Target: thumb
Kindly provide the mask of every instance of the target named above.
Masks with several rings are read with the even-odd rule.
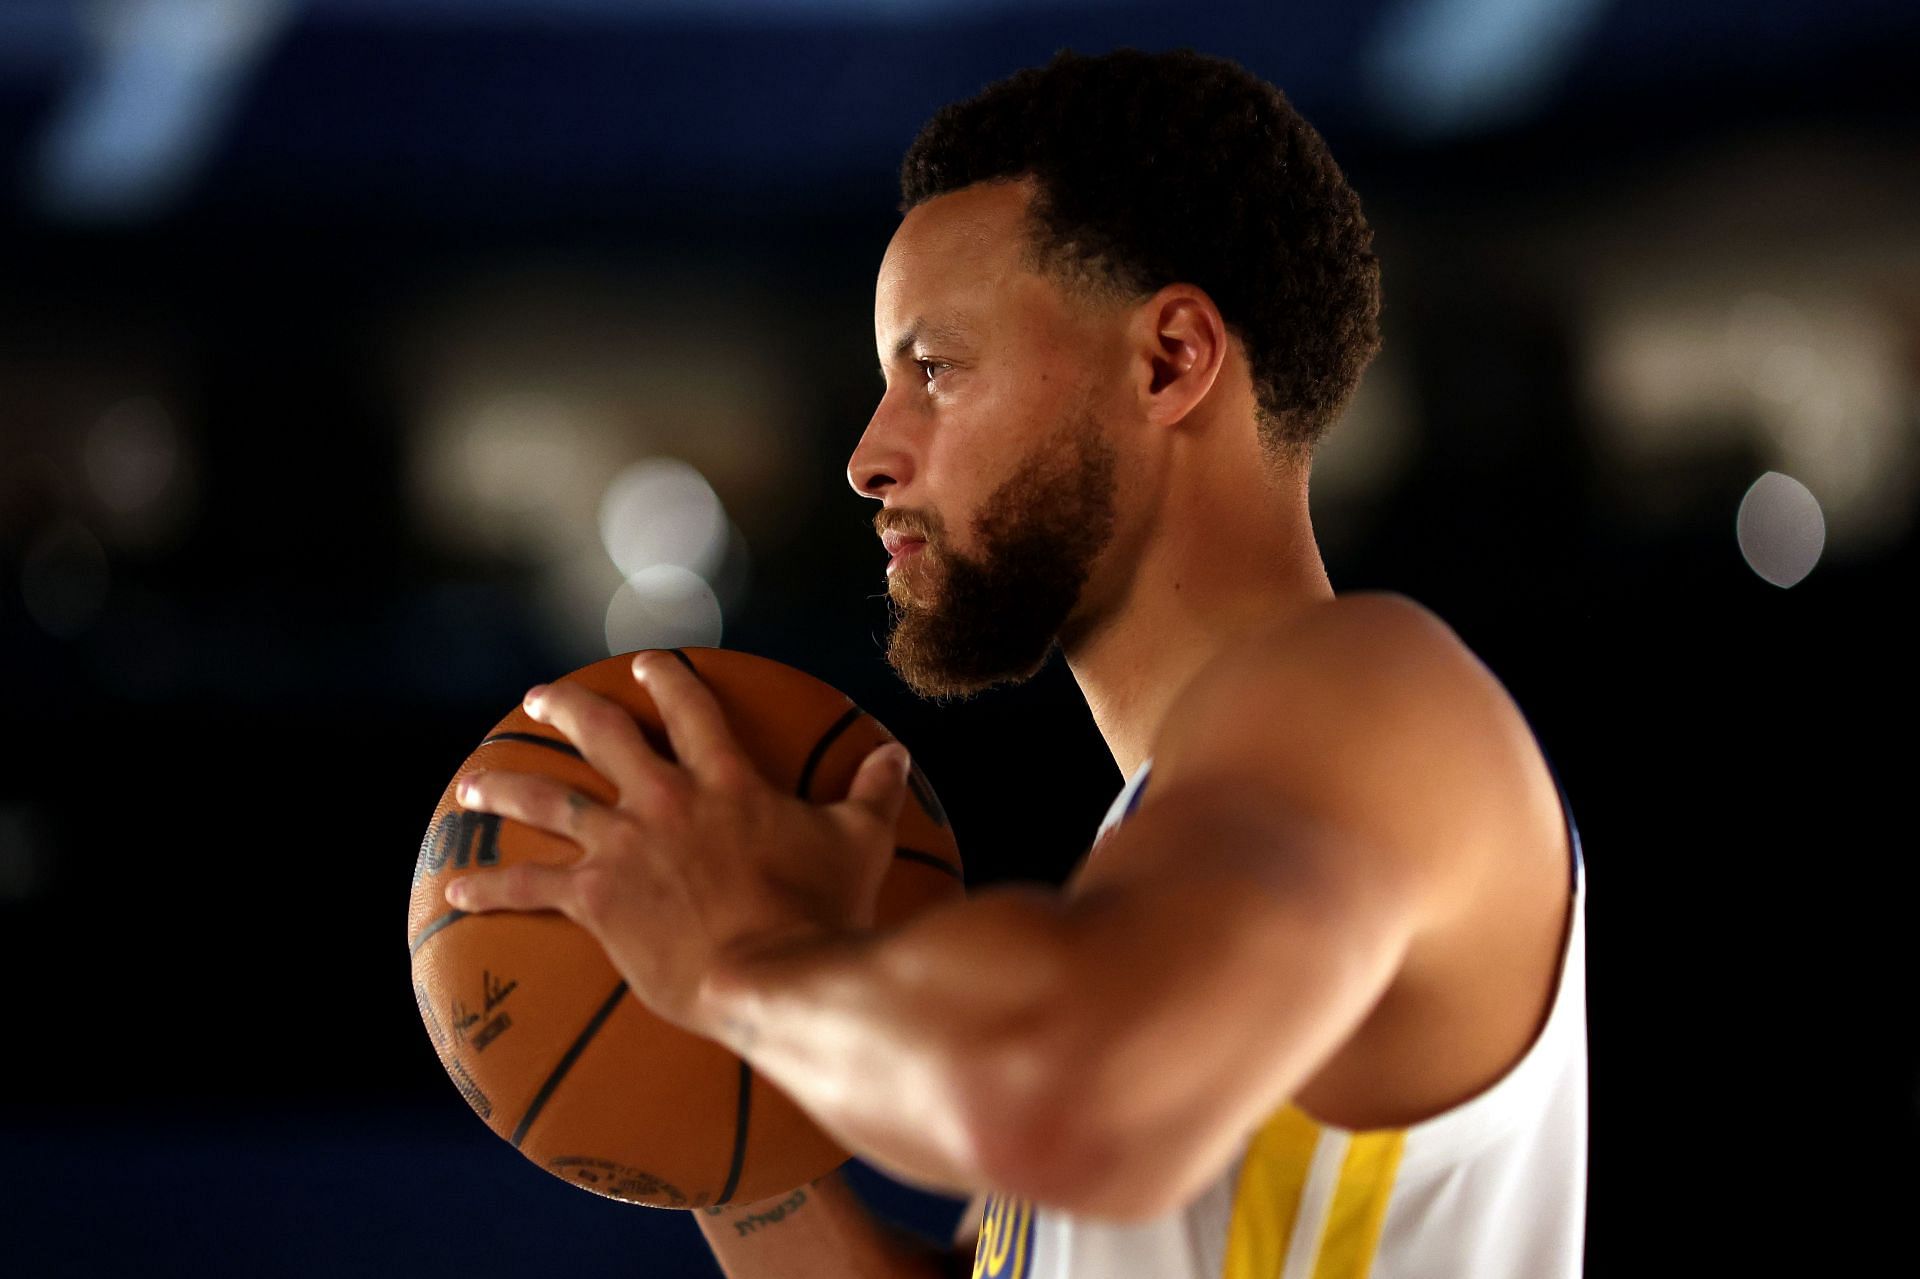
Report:
[[[897,820],[907,793],[906,780],[910,770],[910,757],[905,747],[896,742],[888,742],[869,753],[856,774],[848,793],[847,801],[867,807],[883,820],[890,829]]]

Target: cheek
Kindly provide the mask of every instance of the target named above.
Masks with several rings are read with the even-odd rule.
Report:
[[[1010,441],[1004,436],[1005,419],[985,405],[978,411],[945,415],[935,428],[922,459],[928,504],[936,508],[949,538],[963,531],[970,515],[990,489],[1004,467]]]
[[[970,544],[972,519],[991,494],[1008,481],[1032,452],[1035,440],[1057,424],[1064,386],[1058,374],[1047,375],[1036,371],[1028,377],[988,383],[979,372],[971,372],[952,403],[943,409],[929,439],[923,463],[930,503],[936,507],[944,523],[944,539],[963,550]]]

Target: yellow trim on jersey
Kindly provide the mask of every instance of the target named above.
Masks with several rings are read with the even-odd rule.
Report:
[[[1324,1230],[1313,1275],[1315,1279],[1365,1279],[1371,1269],[1380,1238],[1395,1175],[1406,1142],[1403,1129],[1356,1133],[1350,1140]]]
[[[1250,1140],[1237,1181],[1223,1269],[1223,1279],[1272,1279],[1281,1274],[1321,1126],[1290,1104],[1275,1112]]]
[[[1033,1205],[1026,1201],[990,1193],[986,1203],[976,1251],[973,1272],[975,1279],[1026,1279],[1030,1272],[1029,1250],[1033,1223]]]

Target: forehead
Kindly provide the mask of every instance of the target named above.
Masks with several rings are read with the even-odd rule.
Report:
[[[884,352],[892,335],[905,332],[918,317],[953,319],[979,316],[1042,283],[1020,260],[1025,243],[1024,222],[1029,190],[1026,182],[1007,181],[978,184],[928,200],[909,211],[892,237],[878,274],[875,308],[876,337]]]

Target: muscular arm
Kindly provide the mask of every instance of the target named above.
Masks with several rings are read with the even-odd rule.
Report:
[[[696,1221],[728,1279],[942,1279],[971,1274],[974,1243],[969,1227],[977,1234],[978,1216],[964,1212],[952,1249],[940,1250],[874,1216],[837,1170],[791,1192],[754,1203],[696,1210]]]
[[[1250,802],[1239,787],[1168,787],[1101,848],[1110,866],[1134,868],[1155,849],[1206,848],[1211,859],[1187,855],[1180,873],[1099,884],[1071,899],[1025,893],[963,902],[856,950],[816,947],[743,975],[730,1003],[736,1047],[845,1143],[901,1175],[947,1191],[994,1188],[1073,1210],[1122,1217],[1150,1216],[1204,1182],[1250,1125],[1293,1092],[1351,1031],[1392,977],[1410,929],[1400,882],[1339,875],[1333,868],[1345,850],[1336,836],[1300,823],[1290,836],[1296,854],[1287,882],[1250,870],[1271,843],[1267,825],[1230,815],[1236,802]],[[975,1050],[944,1028],[973,1026]],[[951,1022],[938,1012],[945,1004],[965,1014]]]
[[[1233,655],[1196,679],[1156,742],[1154,783],[1137,812],[1107,839],[1070,894],[999,888],[926,914],[891,934],[835,938],[716,973],[703,994],[705,1022],[849,1147],[900,1176],[954,1194],[991,1188],[1084,1214],[1139,1221],[1186,1201],[1260,1118],[1291,1098],[1348,1038],[1390,985],[1416,936],[1457,908],[1482,863],[1494,779],[1511,773],[1524,728],[1505,724],[1487,690],[1395,604],[1384,603],[1303,640]]]
[[[1008,1102],[1005,1065],[1052,1010],[1065,980],[1067,927],[1058,893],[1029,887],[1000,886],[924,914],[893,933],[846,936],[800,945],[782,954],[718,972],[705,986],[703,1024],[787,1093],[836,1139],[899,1178],[943,1194],[970,1195],[989,1188],[977,1143],[992,1109]]]

